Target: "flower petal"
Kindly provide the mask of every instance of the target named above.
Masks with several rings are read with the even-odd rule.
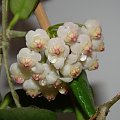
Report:
[[[62,78],[58,78],[61,80],[67,83],[71,82],[73,79],[73,78],[68,77],[70,78],[63,77]]]

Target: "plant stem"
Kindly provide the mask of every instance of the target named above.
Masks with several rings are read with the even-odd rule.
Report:
[[[76,116],[76,120],[85,120],[81,112],[80,111],[77,107],[77,106],[73,109],[75,109]]]
[[[13,18],[9,24],[8,28],[9,30],[12,29],[19,19],[19,14],[16,14]]]
[[[3,49],[2,47],[3,51],[3,55],[4,61],[5,66],[4,64],[7,76],[8,82],[10,89],[12,95],[15,103],[17,107],[21,107],[20,103],[19,102],[19,98],[14,88],[10,75],[8,65],[8,63],[7,58],[8,60],[7,55],[8,57],[6,48],[3,44]]]
[[[8,29],[6,35],[7,33],[7,39],[11,40],[12,38],[25,37],[25,36],[27,32],[23,31],[9,30]],[[2,41],[2,33],[0,31],[0,41]],[[0,45],[1,45],[1,44],[0,43]]]
[[[27,32],[21,31],[9,30],[7,32],[7,38],[10,39],[20,37],[25,37],[26,33]]]
[[[2,62],[2,49],[0,47],[0,72],[1,74],[1,70]]]
[[[3,57],[2,52],[2,48],[0,48],[0,72],[1,73],[2,60],[2,55]],[[0,47],[2,46],[2,39],[0,39]]]
[[[11,101],[10,102],[10,97],[8,96],[4,98],[4,99],[0,105],[0,109],[4,109],[9,105]]]
[[[19,98],[15,90],[14,91],[14,86],[13,86],[9,71],[8,64],[8,60],[7,62],[8,58],[8,41],[6,33],[7,25],[7,7],[6,3],[8,3],[7,0],[2,0],[2,46],[3,56],[5,69],[8,81],[8,82],[10,89],[12,95],[15,103],[17,107],[21,107],[20,103],[19,102]]]

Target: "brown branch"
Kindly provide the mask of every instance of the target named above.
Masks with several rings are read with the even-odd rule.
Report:
[[[47,29],[50,25],[50,23],[48,19],[48,18],[43,6],[42,7],[42,3],[40,2],[35,10],[35,14],[39,23],[39,24],[41,27],[42,28],[46,30],[47,30]]]
[[[107,115],[108,115],[109,110],[119,99],[120,101],[120,93],[118,94],[109,101],[105,103],[104,104],[99,106],[94,116],[93,116],[88,120],[105,120]]]

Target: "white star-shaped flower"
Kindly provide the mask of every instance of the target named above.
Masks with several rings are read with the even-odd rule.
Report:
[[[57,70],[58,69],[59,69],[63,67],[64,63],[64,62],[66,58],[69,54],[69,46],[67,45],[65,45],[65,43],[63,39],[56,37],[58,38],[53,38],[49,40],[48,45],[46,51],[46,55],[48,58],[49,62],[53,64]]]
[[[22,84],[25,80],[26,79],[30,77],[30,74],[26,73],[21,69],[20,68],[18,64],[17,63],[13,63],[12,65],[11,63],[10,70],[11,76],[14,81],[19,84]]]
[[[34,31],[32,30],[30,30],[26,35],[26,44],[28,48],[35,51],[40,52],[45,49],[48,41],[50,39],[46,31],[42,29],[38,29]]]
[[[91,38],[94,39],[98,39],[98,41],[101,37],[101,35],[102,29],[100,23],[96,20],[87,20],[84,24],[86,25],[81,28],[82,32],[87,34],[90,35]]]
[[[41,60],[41,54],[34,51],[29,50],[31,49],[26,48],[22,48],[19,52],[17,56],[17,60],[19,65],[24,68],[26,69],[30,69],[35,66],[38,62],[39,61]]]
[[[63,68],[62,68],[60,72],[61,72],[61,73],[64,77],[68,77],[75,78],[79,76],[82,70],[82,64],[79,62],[75,62],[77,63],[71,64],[66,63]]]
[[[85,69],[89,70],[89,71],[98,69],[99,65],[97,57],[93,54],[92,55],[92,56],[87,57],[86,61],[83,63],[83,69]]]
[[[27,91],[25,92],[33,98],[37,96],[37,95],[41,93],[41,89],[38,83],[35,81],[31,79],[26,80],[23,84],[23,89]]]
[[[60,26],[57,31],[58,38],[59,37],[63,39],[64,39],[65,42],[69,44],[75,43],[76,42],[78,37],[80,33],[80,29],[78,25],[71,22],[68,22],[64,23],[64,25]]]

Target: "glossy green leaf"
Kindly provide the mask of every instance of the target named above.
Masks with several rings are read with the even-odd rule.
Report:
[[[85,71],[82,71],[82,72],[79,77],[70,83],[70,87],[73,93],[73,94],[77,100],[77,101],[82,109],[88,117],[90,117],[94,115],[95,113],[95,106],[93,100],[93,96],[91,91],[90,86],[87,79],[87,75],[86,75]]]
[[[56,115],[54,112],[48,110],[35,108],[28,107],[26,108],[17,108],[3,109],[0,110],[0,120],[57,120]]]
[[[37,4],[39,0],[10,0],[10,8],[15,17],[16,15],[21,19],[27,19]]]

